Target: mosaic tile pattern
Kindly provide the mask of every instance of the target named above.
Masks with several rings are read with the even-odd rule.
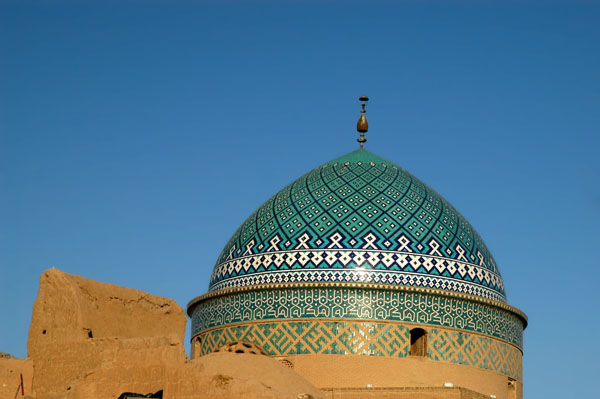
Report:
[[[315,169],[286,187],[266,202],[243,223],[222,251],[214,270],[209,289],[214,290],[237,285],[259,284],[272,279],[295,281],[356,281],[367,276],[371,282],[441,288],[506,301],[504,286],[494,260],[481,238],[466,220],[448,202],[412,175],[392,163],[365,150],[358,150]]]
[[[419,272],[412,272],[409,265],[405,271],[387,271],[382,268],[373,270],[362,267],[351,269],[315,269],[303,268],[299,270],[273,270],[265,271],[262,266],[258,267],[264,270],[228,278],[212,285],[212,291],[254,285],[312,282],[326,283],[331,282],[361,282],[391,285],[419,286],[425,288],[440,289],[478,296],[505,303],[505,296],[477,281],[473,282],[462,281],[442,275],[430,275]],[[418,260],[413,256],[399,254],[393,256],[397,259],[402,259],[406,266],[410,263],[431,263],[427,256],[421,255]],[[305,256],[306,252],[299,254],[292,253],[283,255],[288,263],[293,265],[297,256]],[[348,256],[348,251],[341,251],[329,256],[334,259],[341,258]],[[477,270],[477,275],[488,273]],[[491,279],[501,280],[492,274]],[[450,263],[451,267],[456,268],[455,264]],[[456,269],[463,269],[461,264]],[[359,251],[357,256],[361,256]],[[390,254],[380,255],[387,256]],[[407,262],[404,258],[408,258]]]
[[[454,331],[439,329],[430,329],[428,336],[428,357],[433,360],[439,360],[474,366],[499,372],[514,378],[522,380],[522,354],[515,348],[495,340],[475,335]]]
[[[313,321],[285,321],[265,323],[257,323],[226,327],[207,331],[200,335],[200,353],[204,355],[227,343],[240,340],[253,342],[265,349],[270,355],[319,354],[345,354],[383,356],[403,358],[409,355],[409,327],[394,323],[372,323],[345,321],[340,322],[312,320]],[[433,360],[456,363],[473,366],[495,371],[520,380],[522,376],[520,351],[515,347],[493,339],[476,335],[440,329],[433,329],[429,331],[428,357]]]
[[[257,343],[270,355],[301,354],[356,354],[401,357],[407,356],[410,341],[408,327],[379,323],[353,323],[326,321],[300,321],[294,322],[261,323],[229,327],[210,331],[201,335],[201,355],[211,353],[223,343],[241,340]]]
[[[523,330],[523,323],[517,316],[510,312],[497,307],[453,297],[403,291],[336,287],[308,287],[303,288],[264,290],[234,293],[207,299],[192,309],[192,336],[202,331],[231,324],[259,321],[289,319],[358,319],[376,321],[393,321],[447,327],[486,335],[506,341],[522,348]]]

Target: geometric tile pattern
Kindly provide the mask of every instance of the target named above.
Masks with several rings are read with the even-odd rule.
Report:
[[[333,354],[382,356],[399,358],[409,356],[409,327],[395,323],[375,323],[348,321],[298,320],[300,321],[282,321],[266,323],[254,323],[227,327],[210,330],[200,334],[200,355],[206,355],[221,346],[234,341],[250,341],[262,347],[270,355],[319,354]],[[477,335],[441,329],[430,329],[428,340],[428,357],[432,360],[456,363],[478,367],[499,372],[513,378],[521,380],[521,352],[515,347],[497,340]]]
[[[409,337],[409,331],[408,327],[381,323],[355,323],[324,321],[295,321],[285,322],[248,324],[210,331],[201,335],[201,356],[210,353],[219,345],[237,340],[242,340],[257,343],[271,355],[300,354],[358,354],[384,356],[402,357],[408,355]]]
[[[492,256],[481,238],[463,216],[437,193],[409,173],[390,162],[365,150],[357,150],[313,170],[278,192],[249,217],[234,234],[219,256],[209,287],[211,291],[230,286],[260,284],[270,277],[290,281],[355,281],[367,275],[371,282],[441,288],[457,292],[470,293],[505,302],[505,292],[501,277]]]
[[[358,251],[354,250],[293,250],[248,256],[223,263],[214,269],[212,280],[217,282],[211,286],[212,291],[243,286],[279,283],[310,282],[362,282],[414,286],[448,290],[505,302],[505,296],[497,291],[497,287],[503,287],[503,282],[500,276],[481,266],[427,255],[373,250]],[[358,266],[350,269],[343,268],[353,261]]]
[[[441,329],[430,329],[428,335],[428,357],[433,360],[439,360],[474,366],[486,369],[493,370],[517,379],[522,381],[522,354],[518,349],[495,340],[471,334]]]
[[[523,335],[523,322],[513,313],[495,306],[455,297],[407,291],[363,288],[322,286],[279,289],[267,289],[233,293],[207,298],[191,309],[192,336],[203,331],[232,324],[274,320],[307,319],[352,319],[376,322],[393,321],[443,327],[478,333],[506,341],[521,348]]]

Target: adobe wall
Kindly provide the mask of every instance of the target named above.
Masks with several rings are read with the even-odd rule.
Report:
[[[47,399],[114,399],[124,392],[149,393],[163,389],[164,399],[287,399],[298,399],[299,395],[311,395],[305,397],[312,399],[326,399],[323,393],[303,378],[276,360],[268,356],[230,353],[216,353],[190,361],[179,361],[162,357],[156,351],[131,349],[125,343],[121,350],[104,353],[107,358],[116,355],[111,361],[101,364],[76,380],[71,381],[69,387],[60,392],[35,397]],[[125,340],[121,343],[131,342],[135,340]],[[140,355],[135,355],[136,350]]]
[[[168,383],[165,393],[165,399],[242,399],[325,399],[324,394],[304,378],[277,360],[269,356],[259,355],[230,353],[224,352],[211,354],[189,361],[183,367],[169,371]]]
[[[324,391],[328,399],[490,399],[489,396],[485,395],[460,387],[442,388],[410,388],[364,388],[328,389]]]
[[[167,370],[181,366],[186,360],[183,345],[166,337],[121,338],[104,338],[94,339],[87,342],[68,342],[55,344],[37,352],[34,361],[34,387],[37,398],[61,398],[71,391],[89,394],[88,398],[116,398],[123,392],[132,392],[145,393],[154,392],[165,387]]]
[[[31,359],[24,359],[10,358],[6,356],[0,356],[0,398],[8,398],[12,399],[16,397],[18,398],[22,398],[21,391],[19,388],[21,380],[21,375],[23,376],[24,390],[24,395],[31,395],[32,391],[33,364]]]
[[[430,360],[424,357],[393,358],[377,356],[345,355],[335,355],[327,354],[315,355],[302,355],[285,356],[293,365],[293,369],[316,386],[322,389],[363,389],[369,384],[374,388],[409,387],[442,387],[444,383],[451,382],[456,387],[461,387],[488,395],[496,395],[496,399],[514,399],[521,398],[522,394],[515,397],[508,397],[509,390],[508,386],[509,378],[505,375],[476,367]]]

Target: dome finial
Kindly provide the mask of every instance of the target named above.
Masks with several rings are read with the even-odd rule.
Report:
[[[368,140],[363,136],[368,130],[368,123],[365,114],[366,110],[365,109],[366,103],[369,99],[365,96],[361,96],[358,100],[362,102],[362,105],[361,115],[358,121],[357,126],[357,130],[360,134],[360,136],[357,140],[360,144],[360,148],[362,149],[364,143]]]

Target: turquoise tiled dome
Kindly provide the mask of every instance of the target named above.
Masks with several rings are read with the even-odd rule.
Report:
[[[236,287],[266,284],[356,282],[441,289],[506,302],[503,281],[492,256],[482,239],[462,215],[437,193],[405,170],[386,160],[365,150],[359,149],[314,169],[278,192],[249,217],[237,230],[220,255],[211,278],[210,291]]]

